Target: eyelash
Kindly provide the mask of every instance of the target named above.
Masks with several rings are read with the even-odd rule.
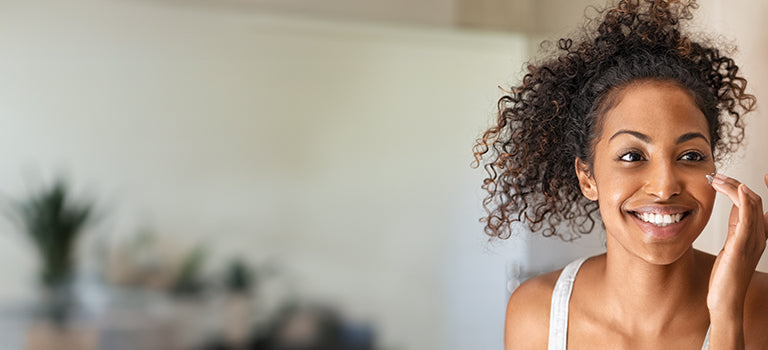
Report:
[[[699,162],[704,161],[707,159],[705,155],[699,152],[694,151],[690,151],[685,153],[679,158],[681,159],[687,155],[691,154],[696,156],[697,159],[692,160],[688,160],[688,161]]]
[[[626,152],[620,155],[619,156],[617,160],[619,161],[628,162],[632,162],[645,160],[645,159],[640,152],[634,151],[628,151],[630,152]],[[641,159],[636,160],[632,160],[624,159],[627,155],[628,157],[630,155],[635,155],[640,157]]]
[[[641,152],[635,151],[630,151],[619,155],[617,161],[627,162],[631,162],[642,161],[647,160],[643,156]],[[699,162],[707,160],[707,157],[703,154],[699,152],[693,151],[689,151],[681,155],[679,159],[694,162]],[[623,159],[629,155],[635,155],[640,157],[642,159],[633,160]],[[695,155],[697,159],[682,159],[688,155]]]

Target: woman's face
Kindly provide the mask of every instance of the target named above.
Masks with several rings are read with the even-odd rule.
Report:
[[[609,249],[622,249],[653,264],[669,264],[685,253],[704,228],[711,214],[715,193],[705,176],[715,171],[708,126],[704,115],[696,105],[691,95],[678,85],[668,82],[646,81],[632,84],[619,93],[617,104],[603,115],[601,133],[595,148],[593,168],[591,173],[577,160],[577,169],[583,193],[589,198],[599,202],[601,216],[605,224]]]

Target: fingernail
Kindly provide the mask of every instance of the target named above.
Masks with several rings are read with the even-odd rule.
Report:
[[[726,176],[725,176],[721,174],[717,173],[714,175],[713,182],[716,184],[725,184]]]
[[[714,180],[714,176],[710,174],[709,174],[705,175],[705,176],[709,184],[712,184]]]

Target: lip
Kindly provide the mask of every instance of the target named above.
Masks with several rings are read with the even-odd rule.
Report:
[[[681,233],[682,229],[689,219],[693,210],[687,206],[672,205],[670,206],[642,206],[628,211],[628,213],[640,229],[654,241],[662,241],[674,239]],[[682,213],[683,217],[678,222],[662,227],[657,226],[651,223],[645,222],[636,216],[635,213],[649,213],[665,215],[679,214]]]

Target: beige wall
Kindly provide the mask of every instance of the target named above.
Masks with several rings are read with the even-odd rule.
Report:
[[[572,31],[580,23],[587,5],[604,5],[604,0],[455,0],[456,4],[455,8],[456,24],[462,26],[519,32],[531,35],[541,35],[546,37],[550,35],[558,35]]]
[[[332,20],[350,20],[360,22],[387,22],[391,24],[406,24],[420,26],[450,26],[453,22],[455,7],[455,1],[435,0],[421,0],[417,1],[407,0],[371,1],[345,0],[328,0],[316,1],[294,0],[162,0],[160,1],[181,3],[185,6],[196,3],[202,6],[209,6],[215,8],[225,7],[289,13],[294,15],[309,16],[316,18],[321,17]]]
[[[310,1],[296,0],[156,0],[155,2],[173,6],[194,7],[203,8],[211,11],[234,10],[245,12],[270,12],[304,16],[306,17],[361,22],[373,22],[430,27],[441,27],[445,28],[458,26],[486,30],[492,30],[532,34],[558,33],[571,30],[579,21],[586,7],[591,4],[604,5],[605,0],[420,0],[416,1],[408,0],[373,1],[339,0]]]

